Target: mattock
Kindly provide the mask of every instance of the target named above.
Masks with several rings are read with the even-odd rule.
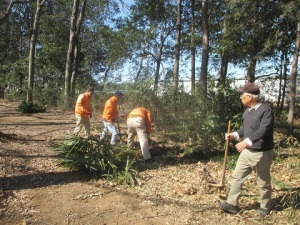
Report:
[[[220,189],[223,189],[224,187],[225,180],[226,168],[228,152],[229,140],[229,139],[226,140],[225,151],[224,160],[222,169],[221,180],[219,184],[211,183],[209,185],[216,187]],[[227,133],[230,133],[231,123],[230,119],[228,122],[228,126]]]

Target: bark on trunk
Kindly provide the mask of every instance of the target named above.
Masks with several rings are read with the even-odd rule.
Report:
[[[204,98],[206,98],[207,94],[207,73],[208,67],[209,47],[209,35],[208,16],[208,4],[207,0],[202,0],[202,8],[201,12],[202,18],[202,24],[203,38],[203,42],[202,47],[203,45],[202,60],[201,66],[200,81],[200,89]]]
[[[175,50],[174,69],[174,80],[173,84],[174,88],[174,92],[177,93],[178,91],[179,70],[180,49],[181,31],[181,16],[182,0],[177,0],[177,13],[176,32],[176,39]]]
[[[64,94],[66,101],[69,97],[71,88],[71,82],[72,66],[74,54],[74,49],[76,40],[76,21],[78,16],[79,6],[79,0],[74,0],[73,5],[72,13],[71,18],[70,34],[69,39],[69,44],[67,54],[66,64],[65,75],[65,83]]]
[[[42,14],[42,8],[44,4],[44,0],[37,0],[36,7],[36,11],[33,24],[33,28],[30,40],[30,47],[29,58],[28,77],[28,85],[26,102],[29,103],[33,103],[33,94],[35,66],[35,61],[36,45],[38,33],[40,18]]]
[[[294,134],[293,133],[293,125],[295,112],[296,96],[296,90],[297,72],[298,60],[299,56],[300,42],[300,20],[298,20],[297,29],[297,35],[296,39],[295,52],[293,58],[291,76],[290,80],[289,105],[289,109],[287,121],[287,133],[290,135]]]
[[[191,53],[191,95],[195,96],[193,95],[197,94],[195,92],[195,61],[196,57],[195,56],[196,52],[195,41],[195,1],[193,0],[191,0],[191,51],[190,49]]]
[[[78,49],[76,49],[79,45],[79,38],[81,27],[84,17],[85,10],[87,2],[87,0],[83,0],[81,8],[80,10],[79,7],[80,0],[74,0],[71,18],[71,25],[70,30],[69,45],[67,55],[65,74],[65,91],[64,89],[65,100],[68,101],[74,92],[75,89],[76,79],[78,75],[78,62],[79,64],[78,57]],[[69,102],[65,102],[66,104]]]

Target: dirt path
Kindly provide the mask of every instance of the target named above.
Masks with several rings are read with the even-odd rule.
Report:
[[[294,224],[289,222],[288,207],[280,207],[275,205],[283,195],[284,191],[277,191],[272,214],[263,219],[257,218],[255,214],[256,200],[259,194],[252,190],[248,191],[248,197],[241,199],[241,205],[245,210],[238,216],[223,214],[216,206],[216,201],[226,197],[227,187],[222,193],[208,186],[208,179],[217,179],[220,164],[209,162],[186,164],[180,163],[173,165],[166,165],[157,160],[149,167],[140,171],[139,185],[133,188],[118,186],[110,182],[102,180],[85,182],[78,174],[69,171],[59,166],[56,154],[50,147],[52,143],[56,141],[74,129],[74,116],[72,112],[68,113],[52,109],[48,112],[31,115],[16,113],[14,104],[0,101],[0,131],[4,134],[0,138],[0,223],[13,225],[20,224],[59,224],[89,224],[94,225],[103,224],[146,224],[170,224],[174,225],[191,224]],[[295,174],[289,170],[290,182],[298,188],[300,183],[299,173]],[[97,118],[93,118],[94,128],[100,125]],[[246,185],[255,185],[253,176]],[[280,171],[280,168],[274,167],[274,171]],[[231,174],[229,170],[227,180]],[[299,210],[296,215],[299,219]]]

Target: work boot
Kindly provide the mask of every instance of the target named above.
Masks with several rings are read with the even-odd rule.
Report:
[[[235,206],[225,202],[225,203],[218,202],[217,205],[225,212],[233,214],[238,214],[240,211],[237,206]]]
[[[270,212],[270,210],[261,208],[258,208],[256,211],[258,215],[263,216],[265,216],[269,214]]]

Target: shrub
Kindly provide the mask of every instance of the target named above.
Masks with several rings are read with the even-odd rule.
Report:
[[[26,113],[35,113],[46,112],[46,107],[41,105],[39,105],[35,103],[26,103],[24,100],[22,103],[17,106],[16,110],[17,112]]]

